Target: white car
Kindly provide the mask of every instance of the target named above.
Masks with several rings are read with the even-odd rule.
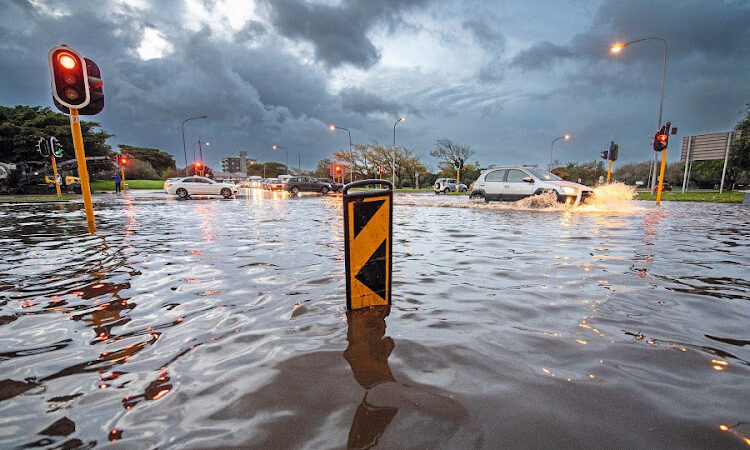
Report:
[[[164,185],[164,189],[167,194],[176,195],[181,199],[185,199],[192,195],[221,195],[226,198],[230,198],[238,193],[238,189],[235,185],[226,183],[219,183],[209,178],[198,176],[192,176],[190,177],[180,178],[173,181],[166,181]]]
[[[560,202],[578,202],[585,201],[593,192],[592,188],[584,185],[567,181],[545,170],[534,167],[522,166],[508,166],[484,170],[472,187],[470,198],[481,199],[487,201],[498,200],[513,201],[547,192],[554,192]]]
[[[434,184],[433,189],[436,194],[444,193],[447,194],[450,192],[465,192],[469,189],[464,183],[458,183],[457,179],[451,178],[438,178]]]

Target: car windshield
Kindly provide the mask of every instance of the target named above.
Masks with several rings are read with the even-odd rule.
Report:
[[[545,170],[540,169],[536,168],[525,168],[527,171],[532,173],[533,175],[542,180],[553,181],[558,181],[563,179]]]

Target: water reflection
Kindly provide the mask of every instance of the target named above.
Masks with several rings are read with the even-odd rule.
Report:
[[[347,443],[347,448],[369,448],[377,444],[378,440],[398,412],[398,408],[385,405],[374,405],[367,402],[368,390],[382,383],[396,382],[388,364],[388,359],[394,347],[393,339],[385,336],[386,327],[385,318],[390,314],[390,306],[373,306],[375,307],[358,309],[347,312],[348,327],[347,336],[348,346],[344,353],[344,357],[349,364],[356,381],[366,390],[362,401],[357,408],[350,430]]]

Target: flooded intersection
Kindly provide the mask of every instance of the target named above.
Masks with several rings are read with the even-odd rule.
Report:
[[[390,310],[346,315],[341,197],[276,198],[265,194],[231,200],[178,201],[154,196],[95,197],[98,234],[87,234],[81,204],[0,205],[3,256],[0,271],[0,446],[91,446],[117,442],[137,447],[381,447],[385,448],[600,447],[745,448],[750,437],[748,383],[750,295],[749,211],[737,205],[628,202],[583,209],[474,204],[464,197],[396,194],[394,210],[393,305]]]

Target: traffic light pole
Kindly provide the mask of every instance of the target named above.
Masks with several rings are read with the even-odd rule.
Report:
[[[611,182],[610,181],[611,175],[612,161],[610,158],[609,160],[607,176],[607,183]]]
[[[70,108],[70,117],[71,129],[76,157],[81,185],[82,194],[84,202],[87,223],[89,232],[94,234],[97,230],[95,224],[94,214],[85,154],[84,146],[80,124],[79,114],[78,109]]]
[[[56,158],[55,158],[54,154],[50,154],[52,164],[56,190],[57,194],[57,197],[61,197],[61,190],[60,186],[57,181],[58,173],[56,162]]]
[[[120,167],[121,171],[122,187],[124,192],[128,191],[127,190],[126,179],[125,180],[124,166],[121,161]]]
[[[663,186],[663,182],[666,162],[667,148],[665,147],[662,152],[662,158],[660,171],[658,187],[656,201],[656,205],[659,205],[661,197]]]

